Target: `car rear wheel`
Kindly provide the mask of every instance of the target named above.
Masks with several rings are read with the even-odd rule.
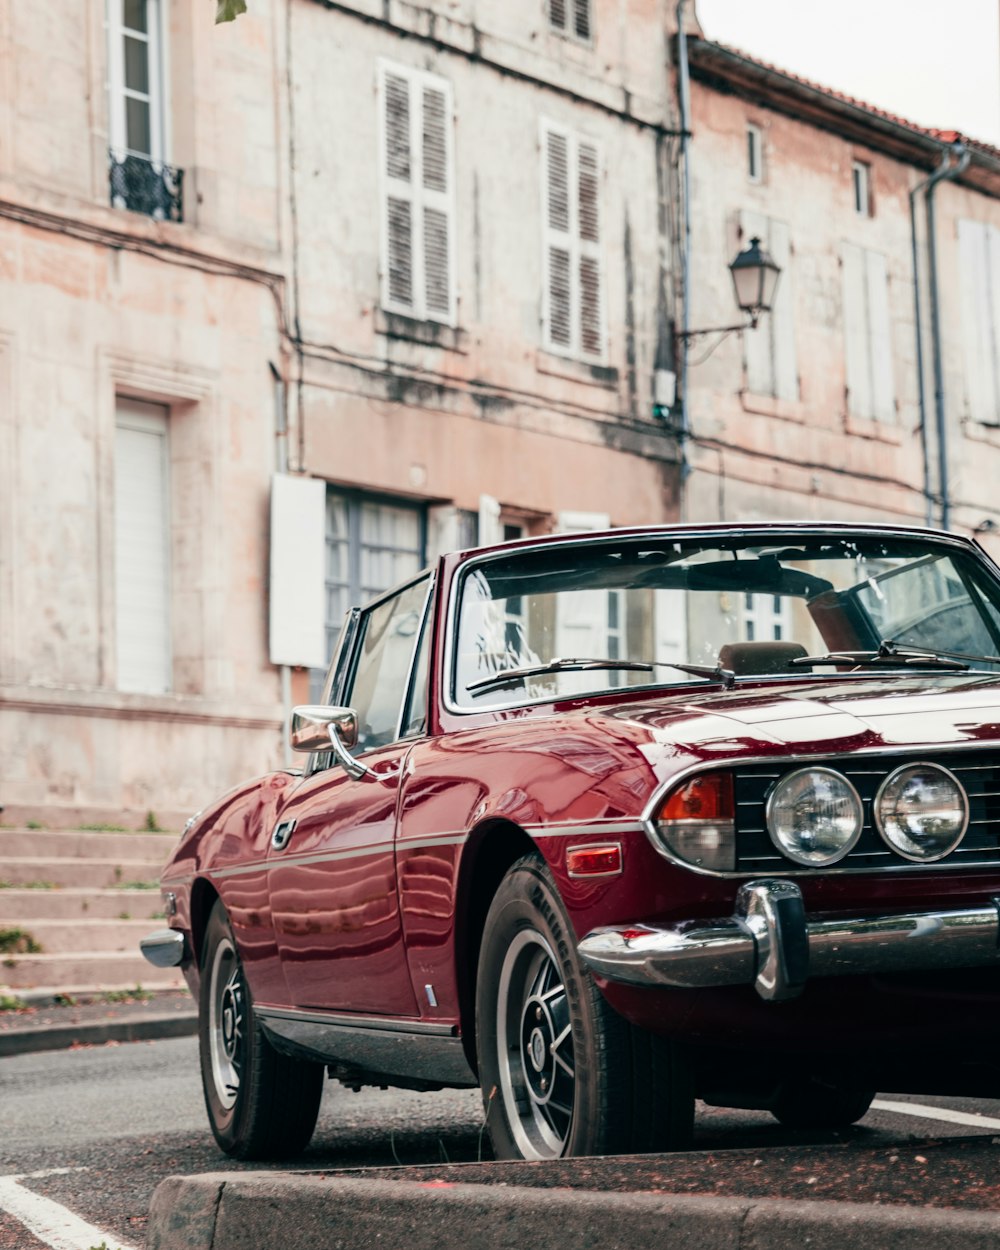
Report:
[[[477,987],[477,1047],[486,1121],[496,1157],[538,1159],[577,1155],[677,1149],[689,1145],[693,1122],[693,1092],[688,1066],[672,1043],[634,1028],[609,1008],[579,961],[574,932],[549,871],[539,858],[529,855],[513,865],[498,889],[487,915],[480,956]]]
[[[845,1128],[859,1121],[868,1111],[875,1096],[875,1091],[862,1090],[838,1084],[826,1084],[813,1080],[801,1080],[786,1083],[769,1109],[774,1117],[785,1127],[807,1129],[828,1129]]]
[[[229,922],[221,902],[217,900],[209,918],[202,950],[199,1013],[199,1045],[203,1089],[212,1132],[223,1152],[240,1159],[283,1159],[303,1151],[313,1134],[322,1093],[324,1070],[321,1065],[288,1058],[274,1050],[258,1025]]]

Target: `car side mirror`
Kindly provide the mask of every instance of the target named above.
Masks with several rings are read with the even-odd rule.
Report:
[[[350,755],[349,750],[358,743],[358,719],[354,709],[340,706],[308,705],[294,708],[292,712],[290,742],[294,750],[306,753],[329,750],[352,778],[359,779],[372,773],[368,767]]]

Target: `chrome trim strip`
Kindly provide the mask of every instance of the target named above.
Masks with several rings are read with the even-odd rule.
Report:
[[[521,827],[533,838],[594,836],[605,837],[631,833],[639,833],[644,831],[644,826],[641,821],[633,818],[591,822],[587,823],[547,824],[526,824]]]
[[[563,697],[489,705],[478,708],[457,705],[455,692],[456,630],[460,583],[478,567],[509,557],[513,550],[523,553],[565,545],[604,546],[643,539],[684,542],[715,538],[749,538],[765,536],[778,542],[784,539],[835,534],[847,537],[880,537],[888,535],[904,539],[932,538],[941,545],[955,548],[988,567],[992,574],[997,567],[978,544],[958,535],[916,526],[887,525],[874,527],[849,523],[831,523],[820,525],[811,522],[776,525],[772,523],[732,526],[723,523],[707,526],[628,527],[596,537],[583,533],[569,533],[542,541],[525,540],[464,561],[455,569],[449,584],[444,657],[440,686],[444,709],[450,714],[465,717],[566,701]],[[685,682],[669,687],[674,693],[685,689],[711,691],[714,684]],[[646,689],[664,690],[663,682],[650,686],[625,687],[629,692],[640,692]],[[569,698],[590,698],[614,692],[602,691]]]
[[[268,1039],[280,1052],[333,1065],[333,1075],[348,1084],[397,1084],[414,1088],[473,1088],[479,1083],[468,1062],[463,1042],[451,1026],[419,1026],[422,1022],[381,1021],[337,1016],[332,1013],[282,1011],[256,1008],[256,1014]]]
[[[142,954],[152,965],[163,968],[180,966],[189,956],[185,934],[180,931],[168,928],[155,931],[140,940],[139,946]]]
[[[468,834],[456,834],[454,835],[447,835],[437,838],[429,838],[411,839],[401,838],[395,843],[397,854],[410,849],[423,849],[464,844],[468,839]]]
[[[1000,965],[1000,898],[976,908],[817,920],[807,918],[798,886],[792,881],[764,879],[747,883],[738,893],[734,914],[727,918],[681,922],[670,926],[626,925],[594,930],[577,945],[581,957],[594,972],[613,981],[639,986],[714,987],[754,983],[764,1000],[777,1001],[798,996],[809,977],[863,975]]]
[[[414,1019],[371,1017],[335,1011],[313,1010],[254,1004],[254,1014],[261,1018],[269,1018],[357,1029],[365,1029],[396,1033],[451,1037],[457,1036],[456,1025],[440,1022],[431,1022]]]
[[[673,855],[660,841],[656,832],[655,813],[668,793],[695,775],[704,772],[735,770],[760,764],[772,764],[774,753],[764,756],[731,757],[693,763],[659,784],[653,791],[642,813],[642,826],[655,850],[669,862],[688,871],[717,878],[744,879],[750,870],[724,872],[695,866]],[[842,760],[906,755],[907,744],[856,749],[841,756],[825,751],[812,754],[796,753],[781,757],[786,765],[810,764],[817,766],[834,766]],[[926,868],[924,863],[899,862],[884,866],[851,867],[833,866],[808,869],[794,867],[772,872],[772,876],[854,875],[859,873],[912,872]],[[912,746],[913,751],[925,756],[940,752],[952,756],[957,752],[1000,751],[1000,742],[962,742],[928,746]],[[934,871],[989,871],[998,868],[993,864],[969,865],[938,860],[934,865]],[[890,855],[889,851],[877,851],[869,854]]]

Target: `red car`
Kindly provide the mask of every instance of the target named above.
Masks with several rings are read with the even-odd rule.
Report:
[[[528,1158],[681,1148],[691,1136],[694,1101],[769,1109],[783,1124],[842,1127],[864,1116],[875,1090],[998,1096],[1000,1080],[1000,572],[972,540],[903,527],[797,524],[667,527],[537,539],[456,555],[347,617],[320,705],[295,709],[291,735],[306,764],[240,786],[193,818],[161,881],[170,927],[142,942],[153,963],[181,966],[199,1003],[201,1068],[211,1127],[223,1151],[242,1158],[287,1156],[304,1148],[312,1135],[325,1072],[348,1086],[480,1087],[495,1155]]]

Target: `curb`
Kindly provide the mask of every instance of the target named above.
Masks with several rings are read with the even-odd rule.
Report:
[[[110,1042],[128,1042],[193,1035],[197,1030],[197,1015],[174,1013],[149,1015],[133,1018],[86,1023],[20,1028],[0,1032],[0,1057],[57,1049],[65,1049],[77,1045],[101,1045]]]
[[[258,1173],[251,1176],[214,1173],[166,1179],[154,1192],[147,1229],[146,1250],[301,1250],[405,1245],[408,1250],[441,1250],[441,1246],[460,1245],[467,1250],[635,1250],[636,1246],[691,1250],[840,1250],[993,1250],[1000,1242],[1000,1213],[837,1202],[675,1196],[652,1193],[622,1194],[429,1181],[362,1180],[313,1174]]]

